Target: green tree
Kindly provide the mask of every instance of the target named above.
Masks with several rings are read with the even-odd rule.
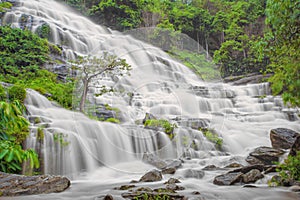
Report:
[[[131,69],[131,67],[128,63],[127,64],[125,59],[118,58],[117,56],[107,53],[109,52],[104,52],[102,56],[100,57],[95,57],[89,56],[85,57],[81,57],[77,60],[72,62],[74,66],[82,71],[82,76],[80,76],[80,82],[81,80],[83,86],[83,90],[80,99],[80,103],[79,107],[81,112],[84,112],[84,109],[87,96],[90,85],[92,80],[96,78],[101,78],[105,75],[118,76],[116,75],[122,76]],[[102,92],[106,92],[107,91],[104,86],[103,88],[102,86]]]
[[[282,94],[283,100],[293,106],[300,106],[300,48],[299,50],[300,43],[300,2],[296,0],[267,0],[266,17],[267,15],[266,23],[268,26],[267,32],[265,35],[265,42],[262,43],[261,52],[264,52],[265,56],[269,57],[271,62],[268,68],[270,72],[274,73],[272,77],[268,80],[272,83],[272,90],[275,95]]]

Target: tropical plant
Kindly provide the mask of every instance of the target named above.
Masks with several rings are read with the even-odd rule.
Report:
[[[22,163],[28,160],[30,164],[30,168],[38,168],[39,164],[38,157],[34,150],[29,149],[27,150],[23,150],[21,144],[26,138],[29,133],[29,122],[22,116],[25,110],[24,106],[17,101],[14,101],[10,103],[2,101],[0,101],[0,170],[4,172],[13,173],[19,173],[22,168]]]

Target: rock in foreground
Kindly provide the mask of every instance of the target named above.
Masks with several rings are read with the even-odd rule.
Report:
[[[277,129],[272,129],[270,132],[270,138],[272,145],[273,148],[278,149],[290,149],[295,141],[297,136],[299,136],[300,134],[290,129],[282,128],[275,128]]]
[[[47,193],[57,192],[61,192],[67,189],[70,185],[70,180],[65,177],[57,176],[46,175],[34,176],[27,176],[11,174],[0,172],[0,196],[10,196],[29,195],[33,195]]]

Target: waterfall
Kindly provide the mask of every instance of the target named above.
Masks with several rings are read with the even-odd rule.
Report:
[[[89,54],[96,55],[102,51],[109,51],[125,59],[132,67],[131,76],[112,79],[97,80],[98,84],[112,86],[122,92],[95,97],[92,90],[89,96],[90,102],[96,104],[108,104],[119,109],[123,116],[125,123],[121,125],[91,120],[82,114],[75,111],[69,111],[55,105],[38,93],[32,90],[27,91],[26,106],[31,117],[40,119],[41,123],[33,123],[32,127],[33,131],[28,146],[37,147],[38,143],[37,130],[40,125],[44,133],[42,153],[45,161],[45,173],[66,175],[76,178],[78,174],[95,171],[102,166],[110,166],[125,162],[131,162],[141,159],[143,152],[152,152],[164,158],[176,158],[185,157],[203,159],[225,156],[225,152],[233,157],[246,155],[257,146],[270,146],[269,135],[269,130],[273,128],[284,127],[300,131],[299,119],[297,115],[297,111],[293,112],[294,121],[290,120],[280,98],[271,96],[268,83],[264,83],[239,86],[221,83],[210,83],[203,81],[184,65],[170,58],[168,54],[157,48],[126,35],[95,24],[86,18],[75,13],[67,7],[55,1],[49,0],[21,0],[21,5],[6,13],[3,19],[3,24],[10,24],[14,27],[26,28],[36,32],[41,25],[46,24],[50,26],[50,42],[64,46],[64,56],[71,60],[77,54],[85,55]],[[171,141],[163,132],[147,129],[134,123],[138,120],[142,120],[147,112],[153,114],[158,118],[171,120],[179,126],[175,131],[175,138]],[[223,151],[218,151],[212,143],[205,138],[197,126],[213,129],[223,140]],[[218,164],[222,165],[222,159],[210,159]]]

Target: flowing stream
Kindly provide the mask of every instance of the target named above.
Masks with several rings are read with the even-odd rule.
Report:
[[[95,97],[96,89],[90,91],[88,98],[91,105],[100,105],[107,104],[120,110],[119,114],[124,122],[120,125],[92,120],[78,112],[66,110],[49,101],[37,92],[32,90],[27,91],[26,106],[33,122],[31,138],[28,142],[28,147],[39,148],[38,129],[42,127],[44,134],[40,155],[44,158],[44,173],[64,175],[72,179],[72,187],[64,193],[21,197],[15,199],[100,199],[106,194],[110,193],[118,197],[121,192],[113,189],[116,185],[127,184],[132,180],[136,180],[153,167],[140,161],[145,152],[150,152],[164,159],[184,159],[184,165],[173,175],[183,181],[181,185],[187,189],[182,192],[188,196],[194,191],[199,191],[204,199],[297,199],[298,195],[281,188],[267,188],[266,178],[257,183],[259,188],[223,187],[212,185],[213,177],[223,172],[207,171],[203,179],[185,178],[184,173],[189,169],[201,169],[209,164],[223,167],[234,162],[246,164],[245,158],[255,148],[261,146],[270,146],[269,129],[281,127],[300,131],[298,111],[285,108],[280,97],[271,96],[268,83],[235,86],[218,82],[211,83],[201,80],[188,68],[172,59],[160,49],[120,33],[95,24],[89,20],[75,13],[67,7],[55,1],[49,0],[21,0],[19,5],[5,15],[1,23],[37,31],[41,25],[46,24],[50,27],[50,41],[64,47],[64,55],[66,59],[74,59],[76,54],[89,55],[96,55],[104,51],[109,51],[127,60],[133,67],[130,76],[114,78],[105,77],[94,82],[95,86],[104,84],[112,87],[121,92]],[[159,118],[168,119],[178,124],[172,142],[164,132],[145,128],[135,123],[144,119],[146,113],[150,113]],[[215,145],[206,139],[200,131],[191,127],[200,125],[214,130],[223,140],[222,151],[218,150]],[[163,181],[156,183],[148,183],[143,186],[157,187],[171,176],[166,174]],[[75,99],[78,88],[74,88]]]

